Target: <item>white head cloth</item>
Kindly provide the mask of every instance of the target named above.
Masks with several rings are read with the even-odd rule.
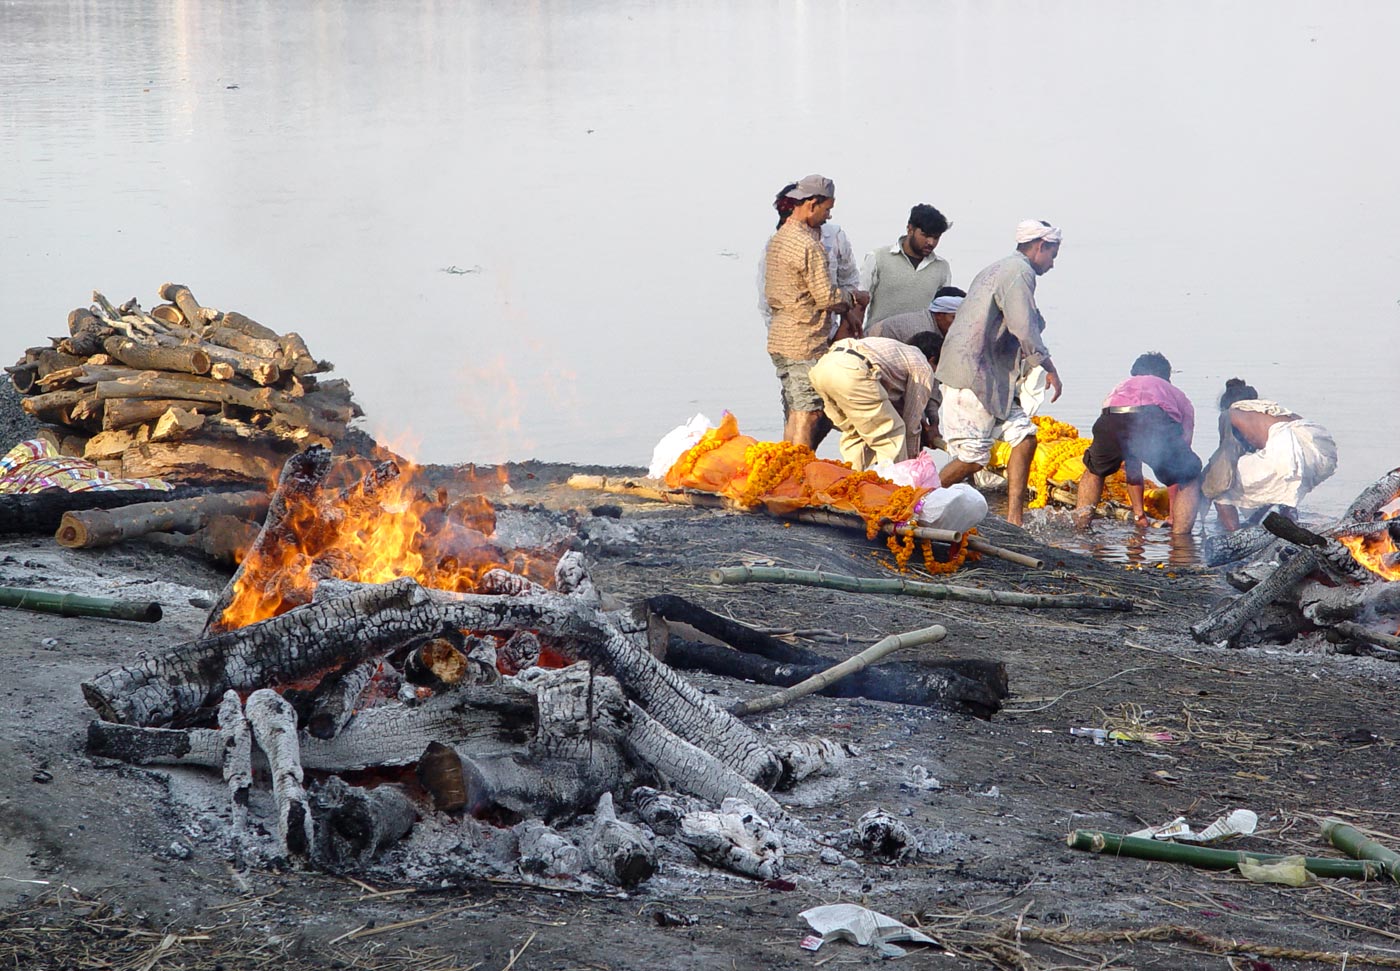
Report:
[[[1062,238],[1061,230],[1040,220],[1024,220],[1016,226],[1016,243],[1019,245],[1041,239],[1049,243],[1060,243]]]
[[[964,298],[955,296],[944,296],[936,298],[932,301],[929,307],[929,311],[933,313],[955,313],[961,305]]]

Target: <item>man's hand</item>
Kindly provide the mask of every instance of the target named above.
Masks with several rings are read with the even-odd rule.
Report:
[[[1062,392],[1062,384],[1057,371],[1053,369],[1047,369],[1046,381],[1048,385],[1054,389],[1053,394],[1050,399],[1052,403],[1058,400]]]
[[[852,289],[850,294],[854,305],[863,309],[868,306],[871,301],[871,296],[869,292],[857,289]]]

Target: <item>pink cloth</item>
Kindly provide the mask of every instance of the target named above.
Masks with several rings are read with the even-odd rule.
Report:
[[[1186,442],[1191,442],[1194,428],[1194,410],[1192,404],[1183,392],[1168,381],[1152,375],[1139,375],[1128,378],[1115,387],[1103,403],[1102,408],[1156,405],[1182,425]]]

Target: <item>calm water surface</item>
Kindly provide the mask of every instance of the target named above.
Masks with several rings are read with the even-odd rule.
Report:
[[[940,247],[959,284],[1010,250],[1012,226],[1026,216],[1056,221],[1067,234],[1059,264],[1039,285],[1047,339],[1067,388],[1054,414],[1088,429],[1104,395],[1143,349],[1165,352],[1198,410],[1197,451],[1214,448],[1214,397],[1233,374],[1334,431],[1342,467],[1307,503],[1314,514],[1336,509],[1400,458],[1400,270],[1392,64],[1400,7],[1389,3],[829,2],[242,3],[0,0],[0,353],[7,362],[63,325],[94,288],[150,306],[162,281],[187,282],[203,302],[300,333],[353,384],[372,431],[423,461],[527,459],[645,464],[656,438],[697,411],[733,410],[748,433],[777,437],[777,390],[755,308],[754,265],[773,224],[770,200],[780,184],[816,170],[838,182],[837,218],[860,253],[895,241],[914,202],[937,204],[956,223]]]

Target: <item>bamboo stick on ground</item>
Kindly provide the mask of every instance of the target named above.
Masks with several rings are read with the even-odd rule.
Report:
[[[1104,609],[1125,611],[1133,609],[1132,601],[1120,598],[1074,594],[1032,594],[914,581],[898,578],[862,578],[811,571],[776,568],[739,566],[710,571],[709,580],[717,584],[736,584],[752,582],[784,583],[837,589],[855,593],[886,594],[904,594],[939,600],[951,600],[1001,606]]]
[[[1102,854],[1166,862],[1183,863],[1207,869],[1225,870],[1236,869],[1241,862],[1274,863],[1293,857],[1285,855],[1215,849],[1090,830],[1075,830],[1066,837],[1066,844],[1072,848]],[[1383,878],[1387,875],[1385,865],[1378,861],[1304,857],[1303,864],[1308,871],[1318,877],[1346,877],[1366,880]]]
[[[1358,860],[1368,860],[1380,863],[1392,880],[1400,882],[1400,855],[1381,844],[1367,837],[1357,829],[1338,819],[1328,818],[1322,822],[1322,834],[1332,845]]]
[[[1044,565],[1044,560],[991,544],[977,536],[969,536],[967,540],[968,549],[989,556],[1034,569],[1041,569]]]
[[[939,624],[906,633],[892,635],[852,657],[805,680],[776,693],[734,705],[730,713],[741,717],[782,707],[800,698],[818,691],[843,678],[866,668],[899,648],[918,646],[939,641],[946,637],[946,629]]]
[[[160,603],[127,601],[14,587],[0,587],[0,607],[9,607],[72,617],[83,616],[157,623],[163,617]]]

